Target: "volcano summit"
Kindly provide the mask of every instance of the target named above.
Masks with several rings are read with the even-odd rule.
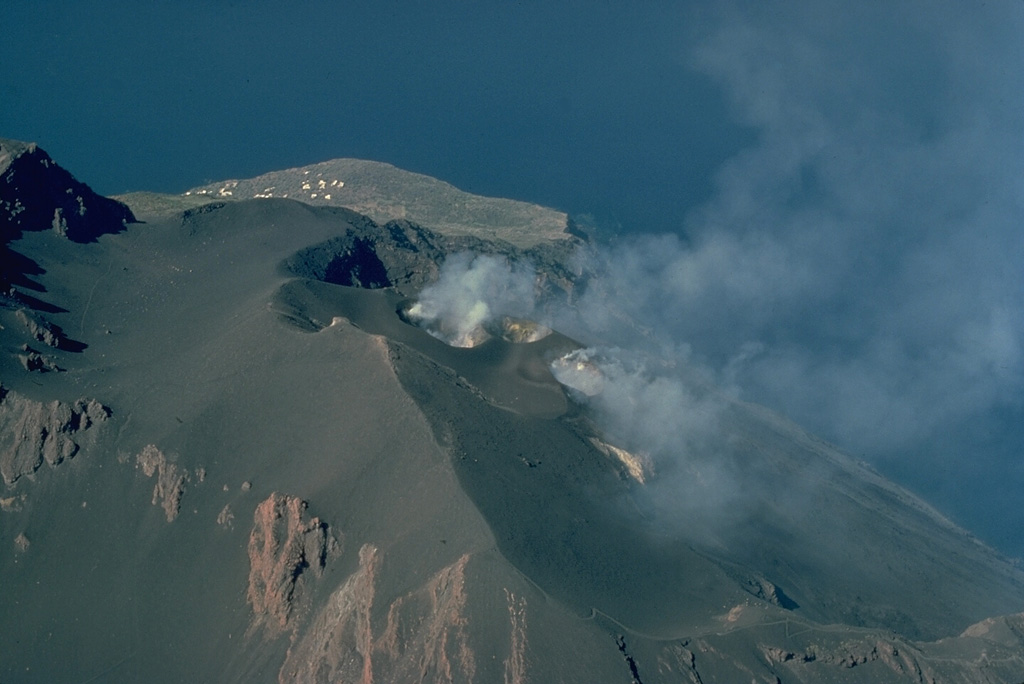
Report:
[[[0,220],[3,293],[0,306],[0,681],[216,682],[1024,682],[1024,572],[900,487],[765,408],[737,401],[685,368],[657,364],[638,353],[565,334],[558,324],[590,284],[582,241],[562,214],[530,205],[468,196],[444,184],[394,170],[360,186],[359,176],[384,167],[346,159],[253,180],[218,183],[184,196],[128,195],[126,204],[94,195],[35,146],[0,140]],[[280,197],[266,187],[304,189],[331,199]],[[468,314],[474,344],[448,344]],[[639,438],[652,423],[664,438],[656,444]],[[333,204],[338,197],[354,197],[353,209]]]

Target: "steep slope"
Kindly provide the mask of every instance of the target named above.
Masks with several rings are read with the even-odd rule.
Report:
[[[0,492],[0,679],[15,681],[475,682],[1008,681],[1023,669],[1020,617],[987,618],[1024,609],[1022,574],[906,493],[758,406],[732,404],[726,414],[736,460],[755,471],[743,522],[716,540],[666,528],[650,501],[657,479],[641,485],[599,440],[605,437],[551,375],[547,363],[578,345],[557,333],[526,345],[495,338],[475,348],[451,348],[398,316],[404,302],[436,274],[437,260],[460,248],[531,258],[547,272],[545,286],[553,296],[571,290],[573,273],[558,264],[558,253],[441,235],[403,221],[382,226],[352,211],[271,198],[216,204],[76,245],[51,231],[25,232],[13,246],[39,266],[40,304],[50,305],[46,329],[75,337],[80,347],[44,346],[57,371],[29,370],[22,345],[40,345],[39,311],[5,309],[0,338],[1,411],[40,417],[39,425],[69,411],[96,417],[72,434],[77,453],[57,465],[45,457]]]

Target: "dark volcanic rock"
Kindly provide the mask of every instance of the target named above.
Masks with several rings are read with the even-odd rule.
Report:
[[[50,358],[41,354],[27,345],[23,345],[22,351],[25,353],[17,355],[19,360],[25,370],[29,371],[44,372],[60,372],[63,370]]]
[[[23,308],[17,310],[15,317],[25,328],[29,335],[35,340],[53,348],[67,351],[80,352],[87,346],[68,337],[60,326],[54,324],[37,314]]]
[[[99,235],[123,231],[126,224],[137,221],[130,209],[120,202],[98,195],[51,159],[48,154],[34,144],[0,138],[0,291],[24,302],[38,302],[33,297],[16,296],[12,286],[21,286],[36,290],[42,289],[30,279],[41,272],[36,264],[11,248],[10,243],[18,239],[26,231],[41,231],[50,229],[73,242],[85,243],[95,241]]]
[[[387,287],[405,287],[419,288],[437,278],[439,267],[446,254],[456,251],[473,249],[478,250],[487,243],[471,237],[448,238],[412,223],[400,221],[390,222],[382,228],[368,219],[364,219],[340,236],[302,250],[286,261],[284,266],[287,271],[295,275],[339,285],[376,289]]]
[[[0,474],[6,484],[11,485],[21,477],[33,473],[45,462],[53,466],[73,457],[79,451],[78,434],[86,431],[109,416],[109,409],[94,400],[80,399],[72,404],[56,401],[48,403],[36,402],[0,386]]]
[[[119,232],[128,223],[135,222],[135,217],[125,204],[98,195],[51,159],[48,154],[34,144],[0,139],[0,243],[6,243],[20,236],[21,232],[51,229],[75,242],[92,242],[101,234]]]
[[[890,631],[878,630],[853,630],[837,625],[818,625],[792,620],[777,622],[758,616],[754,625],[744,613],[756,611],[748,606],[735,609],[730,617],[734,625],[721,632],[679,642],[639,643],[644,661],[658,660],[658,681],[725,682],[831,682],[857,684],[864,682],[893,683],[940,683],[988,684],[995,682],[1019,682],[1024,671],[1024,639],[1020,630],[1024,616],[1014,615],[986,620],[970,627],[963,634],[933,642],[912,642]]]

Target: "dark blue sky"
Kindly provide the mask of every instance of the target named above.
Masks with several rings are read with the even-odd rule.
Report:
[[[768,404],[909,485],[983,538],[1020,557],[1024,549],[1024,254],[1024,3],[1002,0],[976,5],[953,0],[726,2],[415,2],[127,2],[37,2],[0,5],[0,136],[36,141],[70,171],[104,194],[140,189],[179,192],[196,185],[347,156],[379,160],[435,176],[472,192],[527,200],[582,214],[631,237],[608,257],[623,305],[650,325],[672,347],[745,397]]]

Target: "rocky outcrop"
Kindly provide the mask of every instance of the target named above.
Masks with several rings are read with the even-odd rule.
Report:
[[[780,617],[783,613],[765,613],[751,622],[739,621],[731,631],[713,633],[671,644],[657,644],[654,651],[645,650],[645,662],[657,661],[664,681],[688,681],[696,684],[713,681],[814,682],[901,684],[922,684],[1019,682],[1024,671],[1024,614],[989,619],[971,626],[959,636],[928,642],[906,640],[889,630],[854,628],[839,624],[823,625]]]
[[[262,626],[270,636],[275,636],[293,627],[293,618],[308,574],[320,577],[329,558],[338,548],[338,542],[331,534],[327,524],[316,517],[306,518],[307,503],[295,497],[274,492],[256,508],[253,525],[248,544],[248,553],[250,564],[247,598],[254,615],[250,632]]]
[[[31,279],[41,272],[37,264],[14,250],[10,243],[20,238],[24,232],[52,230],[63,238],[80,243],[93,242],[102,234],[119,232],[136,220],[130,209],[124,204],[97,194],[57,164],[41,149],[34,144],[0,138],[0,264],[0,293],[14,301],[35,306],[39,303],[32,295],[17,291],[16,287],[39,291],[41,287]]]
[[[358,569],[332,594],[311,625],[289,650],[287,658],[279,673],[279,682],[313,683],[341,681],[369,684],[373,681],[373,659],[374,643],[371,622],[371,610],[373,606],[376,580],[381,558],[375,545],[366,544],[360,548]]]
[[[818,663],[849,669],[875,662],[879,662],[897,675],[909,673],[929,672],[919,661],[919,654],[912,653],[910,647],[888,640],[862,638],[846,640],[833,647],[822,647],[815,644],[798,651],[772,646],[762,645],[760,649],[766,661],[773,666],[785,663],[798,664]]]
[[[98,195],[51,159],[47,153],[34,144],[4,139],[0,139],[0,245],[16,238],[24,231],[52,230],[74,242],[93,242],[99,235],[121,231],[125,225],[136,220],[127,205]]]
[[[54,348],[59,348],[63,336],[60,330],[44,319],[29,311],[24,309],[19,309],[15,314],[17,319],[26,329],[29,334],[36,340]]]
[[[13,496],[0,498],[0,512],[8,512],[12,513],[21,511],[27,499],[27,496],[24,492],[17,496]]]
[[[360,548],[358,569],[335,591],[310,625],[293,644],[279,676],[279,682],[323,683],[341,681],[369,684],[375,680],[442,683],[474,681],[477,671],[476,657],[469,641],[469,623],[466,611],[465,569],[470,556],[465,555],[439,571],[420,588],[396,599],[387,606],[385,626],[376,633],[370,617],[376,612],[377,582],[382,560],[379,550],[370,543]],[[522,605],[510,597],[510,610],[513,616],[513,649],[511,669],[513,673],[523,672],[522,649],[515,644],[525,644],[525,637],[516,628]]]
[[[49,321],[42,316],[27,309],[22,308],[15,311],[15,318],[24,328],[27,333],[35,340],[52,348],[76,352],[82,351],[86,346],[82,343],[71,339],[66,335],[61,327]],[[23,351],[32,351],[27,348],[23,347]]]
[[[469,622],[466,612],[467,597],[465,583],[465,569],[470,556],[464,555],[454,563],[441,569],[420,590],[395,600],[389,607],[386,626],[376,643],[376,649],[380,654],[381,668],[388,678],[397,681],[432,681],[437,682],[472,681],[476,673],[476,659],[469,642]]]
[[[173,522],[177,516],[180,508],[180,503],[186,489],[186,485],[192,481],[192,474],[168,457],[154,445],[150,444],[143,448],[136,458],[137,467],[141,468],[146,477],[156,477],[152,498],[152,504],[161,506],[168,522]],[[197,473],[201,472],[205,475],[205,470],[199,469]]]
[[[504,684],[525,684],[527,671],[526,648],[527,644],[526,631],[526,599],[520,596],[518,597],[507,589],[505,591],[508,607],[510,626],[510,645],[509,654],[504,663]]]
[[[32,372],[60,372],[64,370],[58,366],[54,360],[40,353],[26,344],[22,345],[22,353],[17,355],[20,363],[25,370]]]
[[[80,399],[71,404],[60,401],[40,402],[29,399],[0,385],[0,474],[6,484],[11,485],[22,477],[34,473],[44,462],[53,467],[74,457],[79,450],[82,437],[109,417],[111,411],[95,400]]]
[[[1024,647],[1024,612],[1012,615],[989,618],[969,627],[961,634],[959,638],[973,638],[993,641],[1011,647]]]
[[[760,575],[753,575],[745,578],[742,587],[754,596],[769,603],[787,610],[792,610],[799,607],[794,601],[787,596],[783,590],[772,582]]]
[[[233,529],[234,525],[234,519],[235,517],[231,509],[230,504],[226,504],[221,510],[216,519],[217,525],[224,529],[229,530]]]
[[[640,677],[638,667],[635,659],[628,649],[624,635],[620,634],[616,636],[616,645],[631,675],[630,684],[644,684]]]
[[[437,278],[440,263],[446,253],[463,244],[479,248],[478,241],[471,239],[452,239],[406,221],[392,222],[382,227],[365,218],[353,220],[353,226],[342,235],[302,250],[285,261],[285,269],[295,275],[340,285],[374,289],[386,287],[403,287],[419,288]]]

